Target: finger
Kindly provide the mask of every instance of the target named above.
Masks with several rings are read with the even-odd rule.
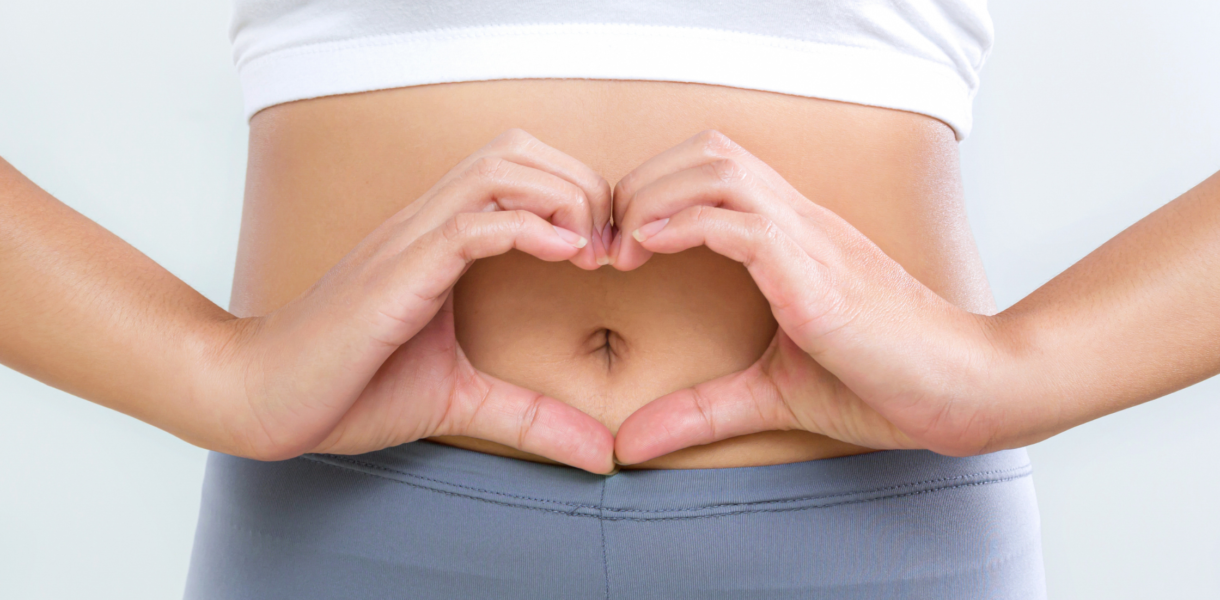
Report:
[[[607,180],[585,163],[543,142],[522,129],[512,128],[503,133],[493,143],[498,142],[505,158],[517,163],[550,173],[566,180],[581,188],[589,201],[592,218],[592,231],[590,248],[595,251],[596,263],[600,265],[609,263],[607,238],[611,227],[612,190]]]
[[[561,151],[546,144],[522,129],[514,128],[506,131],[496,138],[491,145],[499,151],[500,155],[514,162],[546,172],[562,178],[581,188],[591,202],[595,229],[600,232],[611,222],[611,188],[605,178],[583,162]]]
[[[485,146],[467,157],[441,179],[433,189],[444,187],[482,158],[500,158],[553,175],[567,181],[580,188],[588,199],[591,207],[592,230],[603,233],[603,237],[591,236],[590,251],[595,251],[596,261],[600,265],[608,262],[606,250],[611,217],[611,188],[605,178],[583,162],[543,142],[520,128],[511,128],[502,133]]]
[[[622,464],[634,464],[691,446],[705,444],[741,435],[772,430],[803,430],[852,444],[879,449],[907,449],[921,447],[798,347],[781,329],[758,361],[748,369],[658,398],[629,416],[618,429],[616,436],[616,458]]]
[[[619,180],[613,190],[613,205],[615,224],[620,223],[636,192],[656,180],[669,174],[719,159],[735,159],[741,161],[749,168],[770,171],[768,166],[718,130],[708,129],[697,134],[645,161]]]
[[[479,372],[468,382],[458,382],[457,390],[465,390],[452,400],[445,419],[438,428],[438,435],[463,435],[492,441],[595,473],[608,473],[615,468],[613,461],[614,437],[606,426],[585,413],[558,400],[525,389]]]
[[[671,254],[702,245],[747,267],[758,288],[768,300],[778,323],[801,348],[816,355],[821,337],[852,321],[854,308],[842,301],[844,295],[830,269],[810,255],[771,220],[761,215],[695,205],[681,211],[669,219],[646,224],[639,228],[642,246],[649,251]]]
[[[760,361],[755,367],[663,396],[645,405],[627,417],[620,426],[615,437],[615,457],[620,464],[635,464],[685,448],[706,444],[742,435],[764,431],[796,429],[800,426],[778,389],[770,380],[762,376]]]
[[[799,217],[785,202],[777,201],[778,193],[739,162],[733,159],[717,159],[664,175],[636,191],[629,205],[625,208],[618,226],[623,235],[612,261],[616,269],[627,271],[642,265],[651,253],[642,247],[634,236],[641,225],[671,216],[684,209],[694,206],[725,207],[736,211],[755,213],[768,217],[772,222],[794,224],[799,222]]]
[[[701,164],[720,159],[734,159],[766,181],[776,187],[787,183],[775,170],[724,134],[714,129],[708,129],[698,133],[642,163],[622,178],[615,186],[613,192],[613,204],[615,223],[620,223],[627,207],[632,203],[635,192],[654,181],[669,174]]]
[[[500,210],[527,210],[553,222],[557,226],[574,231],[590,240],[600,240],[600,232],[594,236],[593,206],[583,190],[570,182],[552,174],[496,157],[483,157],[473,163],[464,175],[455,179],[428,198],[425,205],[407,224],[407,236],[420,235],[458,213]],[[582,268],[591,269],[601,266],[591,247],[576,255],[573,262]]]
[[[437,228],[416,240],[393,263],[392,272],[381,280],[387,282],[378,298],[377,319],[383,320],[374,330],[386,332],[385,343],[396,346],[406,342],[430,320],[449,291],[470,263],[478,259],[498,255],[515,249],[547,261],[568,260],[588,244],[588,240],[574,232],[554,226],[532,212],[521,210],[479,213],[458,213]]]

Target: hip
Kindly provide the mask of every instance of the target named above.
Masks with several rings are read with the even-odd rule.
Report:
[[[309,455],[282,462],[260,462],[218,454],[210,456],[188,584],[187,598],[330,598],[347,596],[433,598],[873,598],[1045,598],[1038,513],[1027,455],[1023,449],[957,459],[921,451],[894,451],[758,467],[624,471],[607,477],[568,467],[527,462],[421,441],[360,456]]]

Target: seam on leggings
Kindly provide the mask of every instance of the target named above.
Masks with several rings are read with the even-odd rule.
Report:
[[[610,588],[609,567],[607,553],[607,545],[605,529],[605,517],[604,513],[605,507],[605,493],[609,476],[602,481],[601,497],[599,503],[603,512],[599,514],[599,526],[601,538],[605,582],[605,599],[610,600]]]
[[[709,515],[701,515],[658,517],[628,517],[604,516],[597,514],[580,514],[570,511],[528,506],[438,489],[382,475],[360,471],[323,461],[314,461],[319,464],[347,472],[352,472],[439,494],[472,500],[512,508],[542,512],[578,518],[593,518],[608,521],[634,521],[638,522],[651,521],[688,520],[711,518],[717,518],[756,513],[791,512],[835,507],[916,496],[931,493],[1006,482],[1029,477],[1031,472],[1013,476],[960,484],[885,496],[836,502],[805,507],[767,508],[734,511]]]
[[[317,455],[302,455],[300,458],[340,468],[361,472],[357,469],[352,469],[317,458],[321,456],[337,462],[341,462],[411,478],[492,495],[571,507],[572,511],[584,508],[612,512],[654,513],[677,512],[741,506],[748,506],[770,504],[779,504],[883,492],[918,486],[956,481],[970,478],[1004,474],[1027,470],[1032,471],[1030,463],[1010,468],[992,470],[868,489],[834,494],[817,494],[784,499],[721,503],[684,508],[652,509],[633,509],[611,508],[600,505],[567,502],[508,493],[460,484],[452,483],[350,458],[342,455],[319,454]],[[431,489],[436,489],[422,484],[408,484]],[[448,490],[435,490],[443,492]]]
[[[357,460],[344,455],[339,455],[318,453],[311,455],[303,455],[298,458],[310,460],[317,462],[327,463],[317,457],[324,457],[337,462],[343,462],[371,469],[383,471],[411,478],[463,489],[501,496],[539,502],[558,504],[578,508],[599,508],[598,505],[590,504],[573,503],[496,491],[477,487],[454,483],[420,475],[364,461]]]

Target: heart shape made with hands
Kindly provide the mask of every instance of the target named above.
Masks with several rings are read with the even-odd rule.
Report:
[[[252,457],[277,460],[309,452],[360,454],[428,437],[459,436],[487,440],[593,472],[612,472],[618,464],[636,464],[687,447],[769,430],[802,430],[870,448],[926,448],[947,454],[972,454],[993,441],[997,420],[963,378],[959,365],[985,362],[992,353],[972,342],[989,338],[978,317],[948,303],[916,280],[850,224],[799,193],[773,169],[719,132],[704,131],[638,165],[612,188],[593,169],[518,129],[506,132],[456,165],[425,193],[378,226],[305,293],[266,316],[240,320],[220,366],[219,397],[239,399],[220,444]],[[637,269],[655,253],[673,254],[700,246],[745,266],[779,326],[768,347],[749,368],[656,398],[625,418],[614,435],[604,423],[572,406],[476,369],[456,340],[453,288],[475,261],[517,250],[547,262],[566,261],[589,271],[610,264],[621,272]]]
[[[780,327],[760,359],[746,369],[662,396],[636,410],[621,423],[614,440],[614,460],[618,465],[639,463],[684,448],[768,430],[804,430],[870,448],[928,448],[950,454],[975,453],[969,441],[961,446],[961,423],[975,421],[968,407],[948,415],[941,406],[911,394],[910,381],[926,378],[926,365],[894,351],[894,347],[928,342],[926,330],[897,331],[876,316],[917,309],[959,320],[961,311],[926,288],[846,221],[802,195],[771,167],[719,132],[708,129],[643,162],[614,185],[611,206],[614,227],[602,230],[605,255],[596,261],[626,272],[641,266],[655,253],[677,253],[700,245],[744,265],[767,300]],[[889,365],[886,378],[877,378],[869,364]]]
[[[507,132],[457,165],[420,198],[381,225],[314,286],[319,291],[272,314],[266,330],[287,332],[271,345],[299,349],[260,371],[294,373],[270,397],[294,399],[295,405],[274,402],[257,417],[263,432],[296,432],[297,442],[277,452],[360,453],[428,437],[461,436],[487,440],[594,472],[608,472],[686,448],[762,431],[803,430],[869,448],[924,448],[951,455],[977,454],[992,441],[998,424],[956,368],[990,355],[972,342],[989,338],[979,317],[954,306],[918,282],[859,231],[832,212],[805,197],[771,167],[719,132],[706,130],[643,162],[613,187],[584,164],[518,129]],[[743,265],[768,303],[778,326],[770,345],[750,367],[655,399],[629,415],[613,435],[605,425],[575,407],[492,376],[473,366],[454,337],[453,287],[474,261],[516,249],[546,261],[569,261],[583,269],[637,270],[655,253],[673,254],[699,246]],[[324,351],[356,356],[349,360],[317,361],[317,347],[292,343],[310,314],[334,314],[328,307],[347,307],[343,313],[361,315]],[[300,366],[343,363],[336,372]]]

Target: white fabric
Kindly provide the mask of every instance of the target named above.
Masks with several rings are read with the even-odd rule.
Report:
[[[231,35],[248,118],[267,106],[312,97],[443,82],[525,78],[574,78],[659,80],[714,84],[822,98],[911,111],[942,119],[964,140],[971,128],[971,104],[978,87],[978,74],[991,48],[994,32],[984,0],[756,0],[733,2],[718,0],[601,0],[595,3],[552,0],[425,0],[236,0]]]

